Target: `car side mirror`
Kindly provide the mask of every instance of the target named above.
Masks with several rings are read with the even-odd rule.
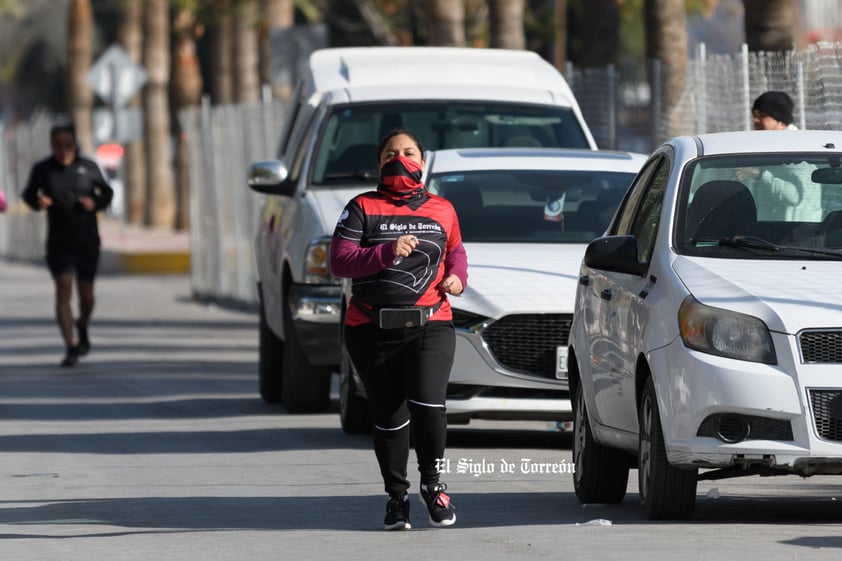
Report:
[[[641,264],[638,259],[636,237],[625,235],[623,236],[607,236],[594,239],[587,245],[584,260],[587,267],[594,269],[629,274],[640,276],[645,276],[647,268],[646,264]]]
[[[274,194],[288,196],[292,196],[295,191],[296,184],[288,180],[289,174],[287,167],[282,161],[274,160],[267,160],[253,163],[248,167],[247,174],[247,184],[254,191],[266,194]]]

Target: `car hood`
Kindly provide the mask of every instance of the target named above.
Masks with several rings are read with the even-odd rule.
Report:
[[[512,244],[464,243],[468,261],[468,286],[460,297],[451,297],[451,303],[455,308],[494,318],[513,313],[572,313],[580,265],[585,250],[586,244],[555,244],[521,243]]]
[[[319,211],[324,230],[329,236],[333,233],[337,222],[343,210],[349,201],[357,195],[364,192],[371,191],[376,189],[376,185],[355,185],[351,187],[327,188],[310,189],[306,195],[313,198]]]
[[[707,305],[733,310],[759,317],[774,331],[794,333],[806,328],[842,327],[842,262],[836,261],[782,260],[744,260],[697,258],[680,256],[674,261],[673,267],[680,279],[697,300]]]

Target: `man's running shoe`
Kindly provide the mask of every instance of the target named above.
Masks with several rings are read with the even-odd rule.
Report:
[[[78,332],[78,339],[77,350],[79,356],[83,356],[87,354],[90,350],[90,342],[88,336],[87,326],[80,324],[77,320],[76,324]]]
[[[442,483],[436,483],[432,484],[421,484],[420,495],[428,511],[430,524],[435,527],[445,527],[453,525],[456,520],[455,510],[448,495],[444,492],[447,488],[446,484]]]
[[[411,528],[409,519],[410,509],[410,503],[406,494],[390,497],[386,507],[386,515],[384,521],[384,529],[389,531],[394,530],[407,530]]]
[[[61,367],[75,367],[78,362],[79,356],[78,348],[74,346],[68,348],[65,356],[61,363]]]

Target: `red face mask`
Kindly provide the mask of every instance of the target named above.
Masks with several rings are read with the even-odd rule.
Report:
[[[380,171],[380,182],[377,190],[383,192],[390,198],[409,201],[417,198],[424,193],[424,186],[421,182],[422,168],[418,162],[402,156],[397,156],[384,164]]]

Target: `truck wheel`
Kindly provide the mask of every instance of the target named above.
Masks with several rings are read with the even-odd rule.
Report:
[[[694,510],[697,484],[697,469],[681,469],[671,466],[667,459],[660,416],[656,399],[654,383],[651,376],[647,379],[641,398],[639,412],[639,486],[640,504],[647,519],[677,519],[688,518]]]
[[[284,326],[285,338],[283,364],[283,401],[288,413],[308,413],[323,412],[328,409],[330,400],[330,387],[332,371],[330,366],[313,366],[301,347],[287,302],[284,308]]]
[[[372,429],[367,399],[358,395],[355,378],[355,369],[343,342],[341,348],[341,353],[339,396],[339,407],[341,426],[344,432],[348,434],[369,434]]]
[[[260,396],[266,404],[276,404],[282,402],[282,389],[284,349],[284,342],[273,333],[266,320],[265,312],[261,304],[260,310],[259,337],[259,358],[258,367]]]
[[[619,503],[625,498],[629,472],[629,457],[626,452],[605,446],[595,441],[592,434],[583,393],[581,380],[576,386],[574,402],[574,424],[572,448],[574,468],[574,487],[576,495],[581,503]]]

